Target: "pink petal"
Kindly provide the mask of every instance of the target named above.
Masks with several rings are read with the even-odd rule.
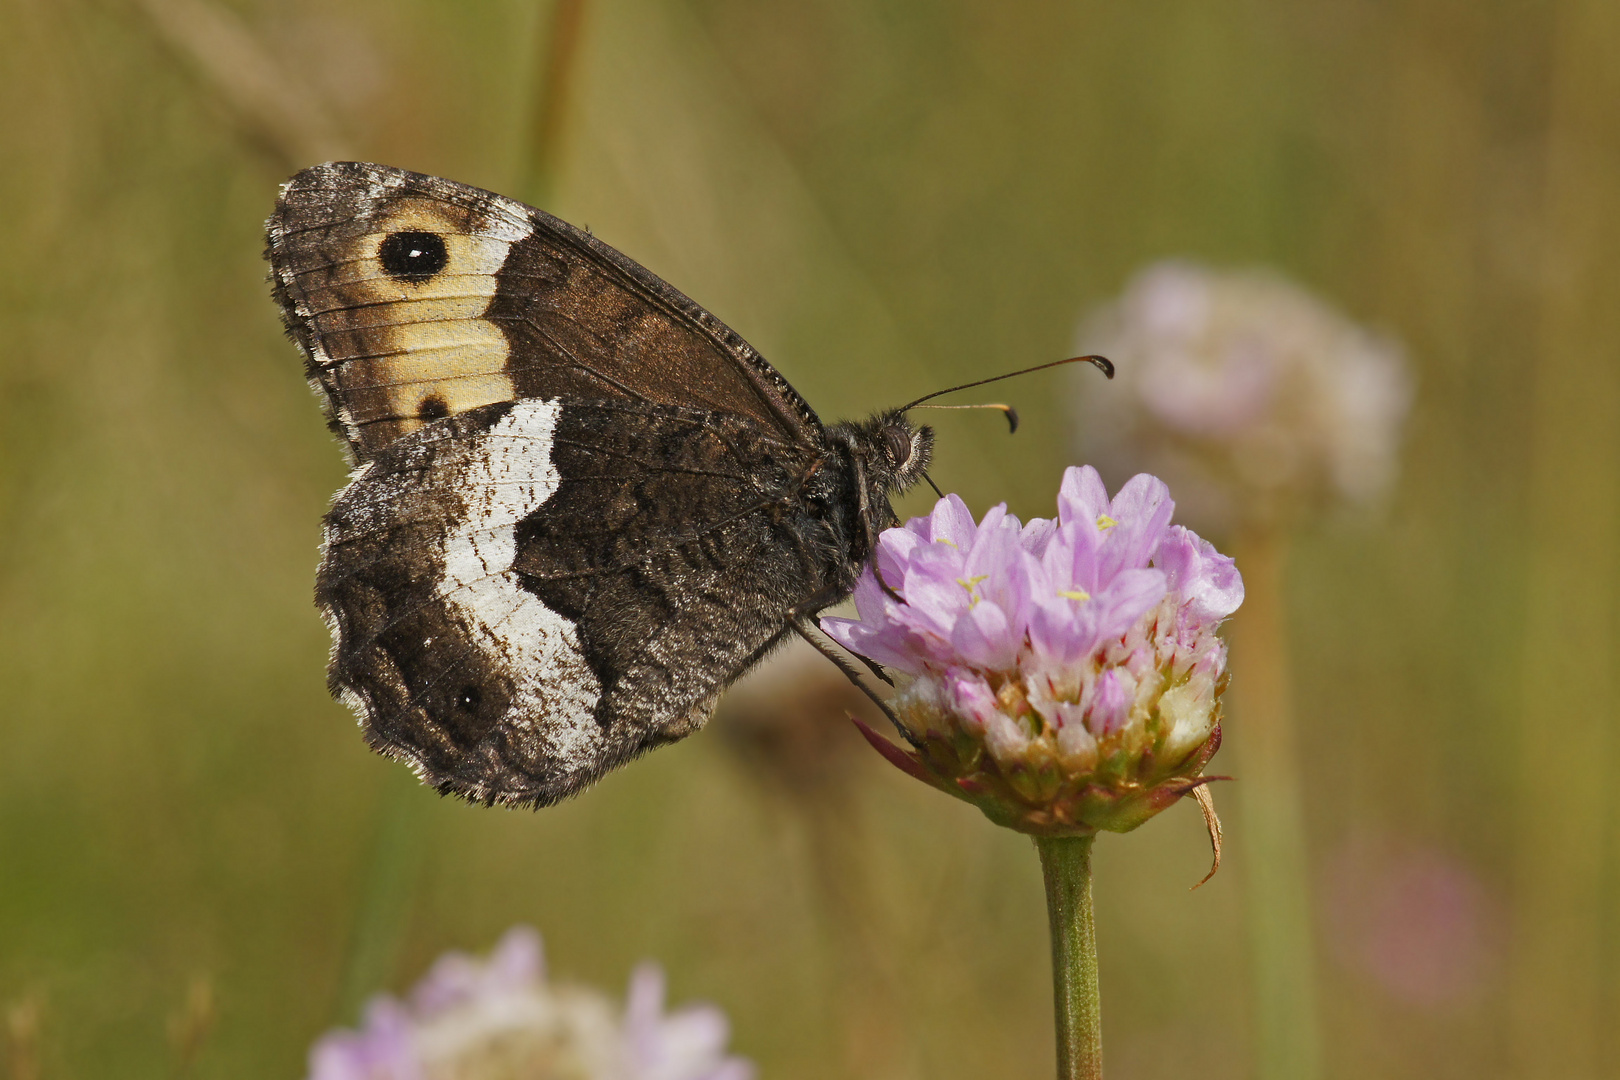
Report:
[[[1100,643],[1095,605],[1089,602],[1060,597],[1038,598],[1032,606],[1029,619],[1029,635],[1032,646],[1044,666],[1061,668],[1071,666],[1095,650]]]
[[[1021,537],[1021,542],[1026,551],[1038,558],[1043,556],[1049,544],[1057,533],[1058,525],[1055,519],[1035,518],[1025,524]]]
[[[1104,535],[1092,522],[1076,521],[1063,526],[1047,548],[1042,563],[1046,577],[1053,592],[1064,591],[1079,591],[1091,594],[1099,589],[1099,557]]]
[[[990,670],[1010,670],[1013,666],[1021,643],[1012,639],[1011,627],[1005,613],[993,602],[981,601],[970,609],[957,622],[950,639],[958,654],[966,664]]]
[[[823,617],[820,621],[821,630],[841,646],[851,652],[868,658],[882,665],[915,675],[924,671],[915,636],[902,627],[892,626],[877,628],[860,621],[834,617]]]
[[[1123,727],[1132,706],[1135,692],[1135,680],[1117,669],[1109,668],[1101,673],[1094,687],[1086,714],[1086,726],[1098,739],[1115,733]]]
[[[1138,474],[1129,480],[1112,502],[1107,514],[1117,523],[1106,530],[1099,559],[1099,574],[1105,582],[1119,571],[1147,566],[1169,525],[1174,508],[1167,486],[1160,480],[1147,474]]]
[[[1098,517],[1107,512],[1109,504],[1106,488],[1096,470],[1090,466],[1068,468],[1065,472],[1059,494],[1059,521],[1064,524],[1077,520],[1085,520],[1095,522]]]
[[[1213,546],[1189,530],[1175,525],[1167,533],[1154,554],[1153,563],[1165,571],[1170,589],[1180,594],[1190,606],[1189,613],[1198,622],[1216,622],[1235,612],[1244,599],[1244,583],[1232,559],[1219,553]]]
[[[991,716],[999,711],[999,704],[993,692],[984,678],[970,671],[958,670],[949,677],[946,684],[947,701],[951,710],[968,723],[964,725],[970,732],[982,733]]]
[[[973,516],[961,498],[953,493],[938,501],[932,513],[926,518],[927,528],[925,538],[932,542],[947,542],[964,551],[972,544],[976,531]]]
[[[1128,632],[1141,616],[1154,607],[1166,594],[1165,574],[1155,569],[1124,570],[1104,589],[1092,598],[1101,637],[1105,639],[1116,638]]]

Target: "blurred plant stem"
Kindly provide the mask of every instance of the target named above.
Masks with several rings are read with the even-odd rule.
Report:
[[[554,194],[560,169],[568,111],[583,31],[586,0],[552,0],[549,17],[539,19],[540,32],[535,51],[539,66],[533,76],[534,92],[529,122],[530,126],[516,189],[520,196],[536,206],[546,207]]]
[[[250,27],[231,10],[200,0],[136,0],[163,44],[191,71],[216,106],[222,108],[246,140],[273,160],[277,172],[286,173],[317,162],[353,157],[349,139],[327,104],[302,80],[285,70],[280,58],[262,44]]]
[[[864,834],[860,811],[846,782],[795,799],[796,807],[806,825],[819,902],[825,914],[836,952],[846,1075],[872,1077],[903,1076],[902,1027],[893,1007],[897,982],[892,968],[887,936],[878,932],[872,923],[876,905],[869,873],[861,856]]]
[[[1256,524],[1239,535],[1234,556],[1243,574],[1246,594],[1243,609],[1230,625],[1232,741],[1239,751],[1237,795],[1242,807],[1242,828],[1237,844],[1243,852],[1257,1032],[1256,1056],[1259,1080],[1315,1080],[1322,1072],[1316,1011],[1312,921],[1296,735],[1291,713],[1283,590],[1289,544],[1281,525]]]
[[[40,1080],[40,1036],[43,1008],[38,998],[32,996],[10,1004],[6,1008],[6,1057],[9,1080]]]
[[[1091,881],[1091,856],[1094,837],[1035,837],[1035,843],[1041,859],[1050,925],[1056,1030],[1057,1080],[1101,1080],[1102,1068],[1100,1000]]]
[[[370,862],[351,932],[336,1014],[339,1024],[353,1023],[368,997],[384,989],[391,980],[421,874],[425,848],[420,836],[426,796],[415,776],[403,767],[390,764],[378,804]]]
[[[217,1020],[218,1013],[214,985],[210,976],[200,972],[191,978],[183,1003],[168,1019],[168,1034],[175,1061],[174,1075],[179,1080],[194,1075],[197,1060]]]
[[[1620,1049],[1609,1032],[1619,1004],[1612,950],[1620,934],[1615,893],[1615,806],[1611,771],[1615,742],[1617,555],[1620,551],[1620,374],[1614,343],[1620,339],[1620,306],[1614,302],[1620,265],[1620,149],[1614,137],[1620,110],[1620,7],[1610,0],[1567,0],[1557,6],[1546,153],[1544,286],[1530,406],[1527,579],[1519,746],[1517,897],[1511,999],[1515,1075],[1530,1080],[1620,1076]]]

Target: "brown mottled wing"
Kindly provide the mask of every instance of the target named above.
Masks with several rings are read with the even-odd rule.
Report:
[[[332,692],[353,707],[373,748],[411,763],[426,782],[478,802],[542,806],[576,792],[617,765],[702,727],[720,692],[785,631],[787,610],[825,583],[816,560],[803,557],[804,540],[825,547],[824,526],[796,508],[797,479],[807,462],[742,417],[636,404],[570,404],[530,399],[474,409],[400,438],[365,463],[328,515],[316,595],[336,639],[329,673]]]
[[[287,183],[268,226],[268,252],[278,301],[290,334],[306,353],[311,382],[326,396],[332,426],[346,438],[357,460],[368,460],[391,441],[436,419],[498,402],[524,399],[625,400],[741,414],[786,443],[821,446],[822,428],[814,413],[781,376],[733,331],[667,283],[586,232],[519,202],[451,181],[375,164],[331,163],[304,170]]]
[[[806,501],[806,481],[839,488],[820,421],[785,381],[738,336],[672,287],[589,235],[517,202],[448,181],[375,165],[336,163],[309,169],[288,182],[269,225],[268,255],[285,321],[359,466],[328,516],[316,598],[334,633],[330,688],[357,711],[370,744],[412,764],[429,784],[480,802],[541,805],[566,796],[640,753],[700,728],[720,692],[784,632],[789,611],[839,573],[844,545]]]

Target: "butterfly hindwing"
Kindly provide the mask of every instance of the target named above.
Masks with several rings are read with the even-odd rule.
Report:
[[[576,626],[519,588],[509,571],[517,523],[556,489],[558,479],[546,463],[556,408],[496,405],[457,416],[393,443],[360,468],[327,517],[316,595],[335,637],[329,676],[332,691],[356,709],[371,745],[414,764],[425,779],[485,802],[522,791],[511,746],[527,742],[530,759],[548,759],[561,778],[571,770],[555,764],[564,758],[587,759],[593,747],[591,715],[600,693],[579,646]],[[541,705],[531,721],[509,719],[524,697]]]
[[[720,690],[784,629],[784,611],[818,584],[816,572],[784,538],[799,522],[779,513],[793,473],[791,452],[773,469],[749,472],[747,455],[772,446],[748,419],[666,408],[645,411],[616,404],[578,407],[533,398],[452,417],[394,442],[363,467],[329,514],[316,597],[334,628],[333,690],[357,708],[373,746],[413,763],[428,782],[480,802],[551,803],[649,748],[681,737],[703,725]]]

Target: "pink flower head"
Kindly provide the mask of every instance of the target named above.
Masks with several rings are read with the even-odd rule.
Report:
[[[1169,783],[1183,793],[1213,749],[1226,652],[1214,629],[1242,603],[1242,580],[1231,560],[1186,529],[1171,524],[1175,506],[1164,483],[1138,474],[1110,498],[1095,469],[1086,466],[1065,471],[1055,520],[1036,519],[1025,525],[996,505],[976,524],[960,497],[948,495],[928,515],[882,533],[872,567],[855,588],[858,619],[823,618],[822,628],[844,647],[913,678],[893,703],[925,767],[956,792],[997,789],[998,795],[975,800],[994,817],[1014,819],[1030,831],[1133,827],[1144,807],[1162,799]],[[1104,786],[1091,771],[1104,766],[1125,772]],[[1052,780],[1048,761],[1067,761],[1068,775]],[[1010,812],[997,785],[1013,789],[1019,805]]]
[[[371,1001],[360,1030],[328,1032],[310,1051],[310,1080],[434,1080],[471,1076],[515,1075],[514,1069],[536,1080],[586,1078],[601,1080],[754,1080],[751,1062],[724,1053],[729,1033],[724,1015],[713,1006],[691,1005],[666,1014],[664,1007],[664,975],[656,965],[644,964],[635,971],[622,1015],[607,997],[591,990],[553,985],[546,982],[539,935],[528,927],[513,927],[485,961],[455,951],[442,956],[409,995],[408,1005],[385,995]]]
[[[1373,504],[1389,489],[1397,468],[1400,435],[1412,398],[1411,378],[1402,351],[1395,343],[1356,324],[1321,297],[1266,271],[1216,269],[1174,259],[1144,268],[1117,298],[1088,316],[1079,334],[1079,352],[1102,352],[1117,364],[1118,377],[1105,395],[1080,380],[1080,450],[1108,472],[1146,467],[1173,482],[1193,520],[1229,528],[1304,507]]]

